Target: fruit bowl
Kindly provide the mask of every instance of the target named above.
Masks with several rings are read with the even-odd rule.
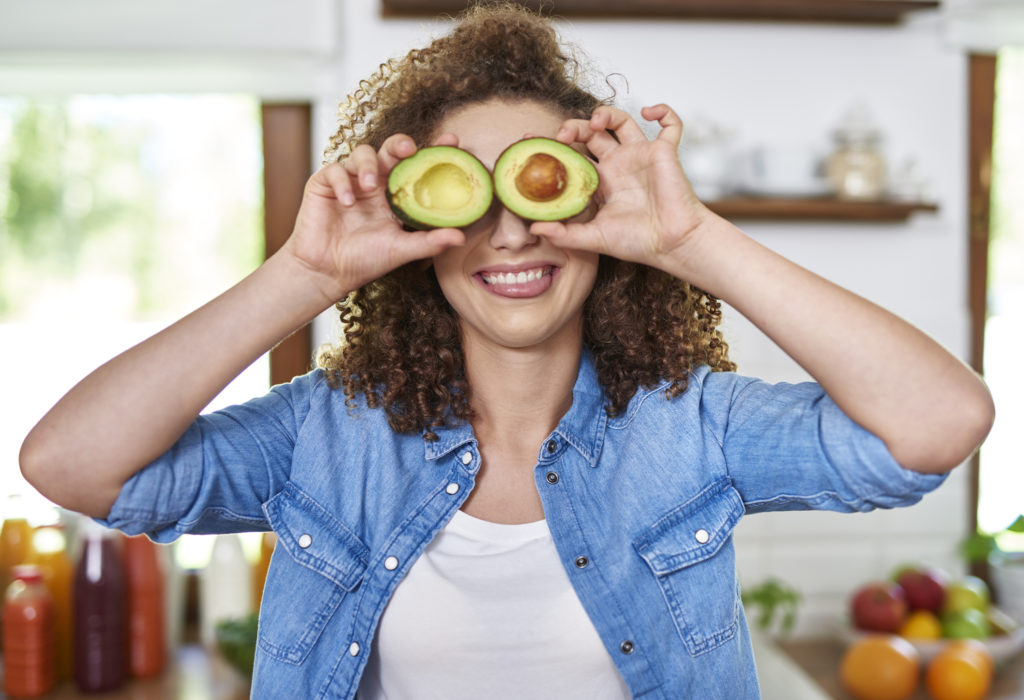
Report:
[[[1013,656],[1024,647],[1024,625],[1018,625],[1013,630],[1003,634],[998,634],[980,640],[988,649],[995,663],[999,665]],[[922,662],[926,663],[939,653],[946,645],[956,640],[947,638],[933,639],[922,639],[906,638],[920,654]],[[840,637],[847,645],[863,637],[880,633],[861,630],[854,627],[847,616],[840,623]]]

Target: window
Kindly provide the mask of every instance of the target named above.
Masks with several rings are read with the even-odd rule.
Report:
[[[995,398],[997,415],[994,427],[980,454],[978,528],[986,532],[1000,531],[1011,523],[1024,510],[1024,476],[1020,428],[1024,423],[1024,400],[1019,391],[1024,384],[1024,366],[1019,362],[1024,353],[1024,206],[1019,195],[1024,189],[1024,134],[1019,127],[1024,117],[1024,48],[1005,48],[997,56],[995,116],[992,156],[992,191],[988,261],[987,318],[984,331],[984,373]],[[1010,543],[1009,538],[1002,545],[1024,550],[1024,542]]]
[[[264,256],[262,155],[260,101],[251,95],[75,95],[51,99],[0,97],[0,333],[2,398],[0,402],[0,479],[4,496],[19,494],[34,524],[54,519],[56,510],[23,481],[17,463],[18,449],[29,429],[62,394],[92,369],[223,291],[260,263]],[[270,384],[266,356],[249,368],[210,405],[214,408],[262,394]]]

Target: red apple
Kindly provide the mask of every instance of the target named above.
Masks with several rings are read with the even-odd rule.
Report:
[[[896,581],[904,590],[910,610],[927,610],[938,614],[941,610],[946,597],[947,577],[944,572],[936,568],[927,566],[919,566],[902,570]]]
[[[898,632],[908,611],[906,595],[901,586],[893,582],[879,581],[866,584],[859,588],[851,598],[851,613],[854,626],[861,630],[892,633]]]

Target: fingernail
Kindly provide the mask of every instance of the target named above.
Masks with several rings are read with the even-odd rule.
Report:
[[[363,178],[364,187],[368,188],[372,188],[376,187],[377,179],[375,174],[371,173],[367,173]]]
[[[343,204],[347,206],[351,206],[355,203],[355,199],[354,195],[350,192],[343,193],[342,200]]]

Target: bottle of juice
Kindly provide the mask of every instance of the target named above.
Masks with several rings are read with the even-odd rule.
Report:
[[[125,682],[127,670],[126,655],[125,594],[124,577],[120,555],[117,549],[113,532],[91,521],[86,521],[80,555],[76,570],[73,591],[74,629],[74,676],[77,687],[82,693],[109,691],[119,688]]]
[[[204,645],[212,647],[215,643],[215,628],[218,621],[243,617],[252,613],[252,574],[249,563],[246,559],[240,538],[235,534],[216,535],[210,561],[200,574],[200,608],[199,612],[200,628],[200,640]]]
[[[4,664],[4,691],[9,698],[30,698],[44,695],[52,689],[56,682],[53,652],[53,604],[39,568],[33,565],[20,565],[13,568],[12,581],[5,593],[2,613],[3,623],[2,649]]]
[[[132,677],[143,678],[157,675],[164,669],[166,657],[164,622],[164,581],[159,559],[158,545],[144,536],[124,537],[122,545],[125,578],[128,596],[128,647],[129,667]]]
[[[41,569],[44,582],[53,600],[54,614],[54,648],[56,672],[58,680],[71,678],[73,674],[72,655],[73,640],[72,597],[72,585],[74,574],[72,562],[67,550],[67,540],[62,525],[45,525],[36,529],[33,540],[34,552],[30,560]]]
[[[8,502],[6,516],[0,529],[0,591],[4,591],[12,579],[11,573],[14,566],[27,563],[31,552],[31,546],[32,530],[27,521],[13,505],[13,499]]]
[[[271,557],[276,544],[277,537],[275,533],[271,532],[265,532],[262,536],[259,557],[253,568],[253,601],[254,607],[258,610],[260,606],[264,587],[269,567]]]

